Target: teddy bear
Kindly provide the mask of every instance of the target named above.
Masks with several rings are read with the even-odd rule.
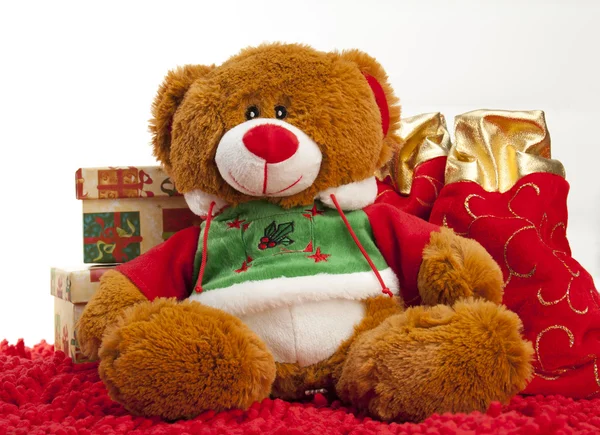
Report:
[[[382,65],[362,51],[322,52],[304,45],[273,43],[243,50],[219,66],[188,65],[170,71],[156,94],[150,123],[154,152],[195,214],[204,218],[202,226],[185,229],[143,255],[103,275],[99,289],[86,307],[76,327],[82,350],[88,357],[99,357],[99,373],[112,398],[136,415],[159,416],[167,420],[192,418],[208,410],[244,409],[268,396],[298,401],[319,392],[334,396],[362,412],[385,421],[419,421],[436,412],[484,411],[492,401],[505,401],[525,387],[531,375],[532,345],[522,337],[519,317],[501,305],[503,284],[501,270],[481,245],[410,214],[379,198],[375,172],[385,164],[398,144],[400,109]],[[421,305],[407,307],[402,295],[420,294]]]

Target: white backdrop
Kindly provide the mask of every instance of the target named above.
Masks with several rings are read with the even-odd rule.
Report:
[[[147,127],[149,108],[157,87],[168,69],[184,63],[219,63],[243,47],[267,41],[304,42],[322,50],[358,48],[376,56],[387,70],[407,116],[427,111],[442,111],[451,123],[456,114],[480,108],[545,110],[553,142],[553,156],[564,162],[571,187],[569,236],[575,257],[599,280],[600,276],[600,108],[600,65],[598,45],[600,38],[600,1],[398,1],[255,1],[215,2],[165,1],[161,3],[112,1],[93,2],[3,2],[0,6],[0,106],[1,182],[0,336],[12,342],[23,336],[29,346],[44,338],[53,341],[53,310],[49,287],[49,266],[76,264],[81,261],[81,205],[75,198],[74,171],[81,166],[153,165]]]

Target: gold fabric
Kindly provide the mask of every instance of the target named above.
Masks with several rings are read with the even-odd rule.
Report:
[[[446,184],[464,180],[477,182],[487,191],[507,192],[522,176],[543,171],[565,177],[564,167],[559,161],[551,159],[550,140],[543,111],[517,111],[477,110],[457,116],[455,120],[455,142],[449,153],[445,176]]]
[[[441,113],[427,113],[403,119],[400,126],[399,135],[402,141],[400,146],[386,166],[382,168],[378,176],[382,179],[389,175],[393,182],[396,189],[403,194],[409,195],[412,185],[414,170],[419,164],[434,158],[448,155],[451,144],[444,117]]]

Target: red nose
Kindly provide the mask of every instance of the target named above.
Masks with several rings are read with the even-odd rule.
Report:
[[[295,134],[283,127],[272,124],[262,124],[247,131],[243,137],[243,143],[249,151],[271,164],[285,161],[295,154],[298,148],[299,142]]]

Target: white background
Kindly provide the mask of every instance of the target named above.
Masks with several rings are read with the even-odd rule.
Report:
[[[82,260],[80,203],[75,199],[74,171],[81,166],[154,165],[147,129],[150,104],[166,70],[184,63],[219,63],[242,48],[266,41],[304,42],[322,50],[359,48],[375,56],[387,70],[407,116],[430,111],[442,111],[450,123],[456,114],[480,108],[545,110],[553,142],[553,156],[564,163],[571,186],[569,236],[575,257],[600,281],[600,49],[600,1],[373,1],[255,1],[213,2],[59,2],[2,2],[0,9],[0,236],[0,336],[14,342],[22,336],[30,346],[42,339],[53,340],[53,308],[49,288],[50,266],[76,264]]]

